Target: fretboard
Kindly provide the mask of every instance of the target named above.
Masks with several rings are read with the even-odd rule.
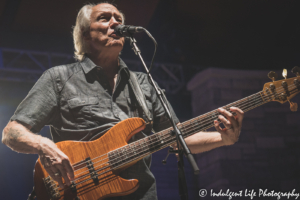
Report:
[[[176,137],[173,132],[173,128],[169,128],[159,132],[152,135],[131,143],[125,146],[115,150],[109,153],[110,160],[111,160],[110,164],[114,167],[118,168],[126,164],[144,157],[157,151],[169,146],[175,142],[176,142]],[[178,127],[182,133],[184,138],[185,138],[198,132],[206,130],[214,126],[214,120],[218,120],[220,122],[218,118],[219,113],[217,109],[199,116],[182,123]],[[232,113],[229,108],[232,107],[236,107],[240,108],[244,113],[267,102],[271,101],[271,98],[266,96],[263,92],[259,92],[242,99],[222,107],[226,110]]]

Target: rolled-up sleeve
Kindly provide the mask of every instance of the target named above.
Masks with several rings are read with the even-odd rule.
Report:
[[[57,92],[49,70],[47,70],[39,79],[35,84],[23,101],[20,103],[10,121],[16,121],[30,125],[32,127],[31,132],[37,133],[46,125],[51,125],[55,120],[58,116],[57,114],[58,108]]]

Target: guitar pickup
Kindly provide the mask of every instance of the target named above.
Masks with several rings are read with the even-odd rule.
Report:
[[[89,156],[87,159],[86,157],[87,168],[89,169],[90,175],[90,176],[95,184],[98,184],[99,182],[98,175],[94,168],[93,163],[90,158]]]

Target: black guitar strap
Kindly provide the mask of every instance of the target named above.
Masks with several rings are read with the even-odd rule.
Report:
[[[143,111],[147,119],[147,123],[148,123],[152,124],[153,120],[151,114],[151,113],[148,108],[147,105],[145,96],[137,80],[135,73],[134,73],[129,70],[130,74],[129,83],[132,89],[135,96],[140,107]]]

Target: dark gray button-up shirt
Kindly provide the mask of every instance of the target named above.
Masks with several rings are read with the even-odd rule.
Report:
[[[117,82],[114,91],[112,91],[101,67],[94,64],[88,57],[81,62],[54,67],[46,71],[36,83],[30,91],[26,98],[21,102],[11,120],[15,120],[29,125],[32,127],[31,131],[38,133],[46,124],[50,126],[53,141],[56,142],[67,140],[76,140],[87,141],[96,139],[100,137],[117,123],[129,117],[141,117],[145,119],[143,112],[138,106],[137,102],[128,81],[130,75],[126,65],[120,58],[120,68],[118,74]],[[154,176],[149,169],[151,161],[150,155],[124,171],[120,175],[125,178],[130,179],[135,178],[139,180],[140,186],[138,190],[132,194],[122,197],[124,199],[156,199],[156,189]],[[151,128],[158,131],[168,128],[170,125],[160,101],[157,97],[153,87],[149,82],[145,73],[135,72],[139,83],[146,98],[146,103],[153,117],[153,126],[144,131],[133,136],[132,141],[145,137],[151,133]],[[179,122],[170,105],[174,120],[178,123]]]

